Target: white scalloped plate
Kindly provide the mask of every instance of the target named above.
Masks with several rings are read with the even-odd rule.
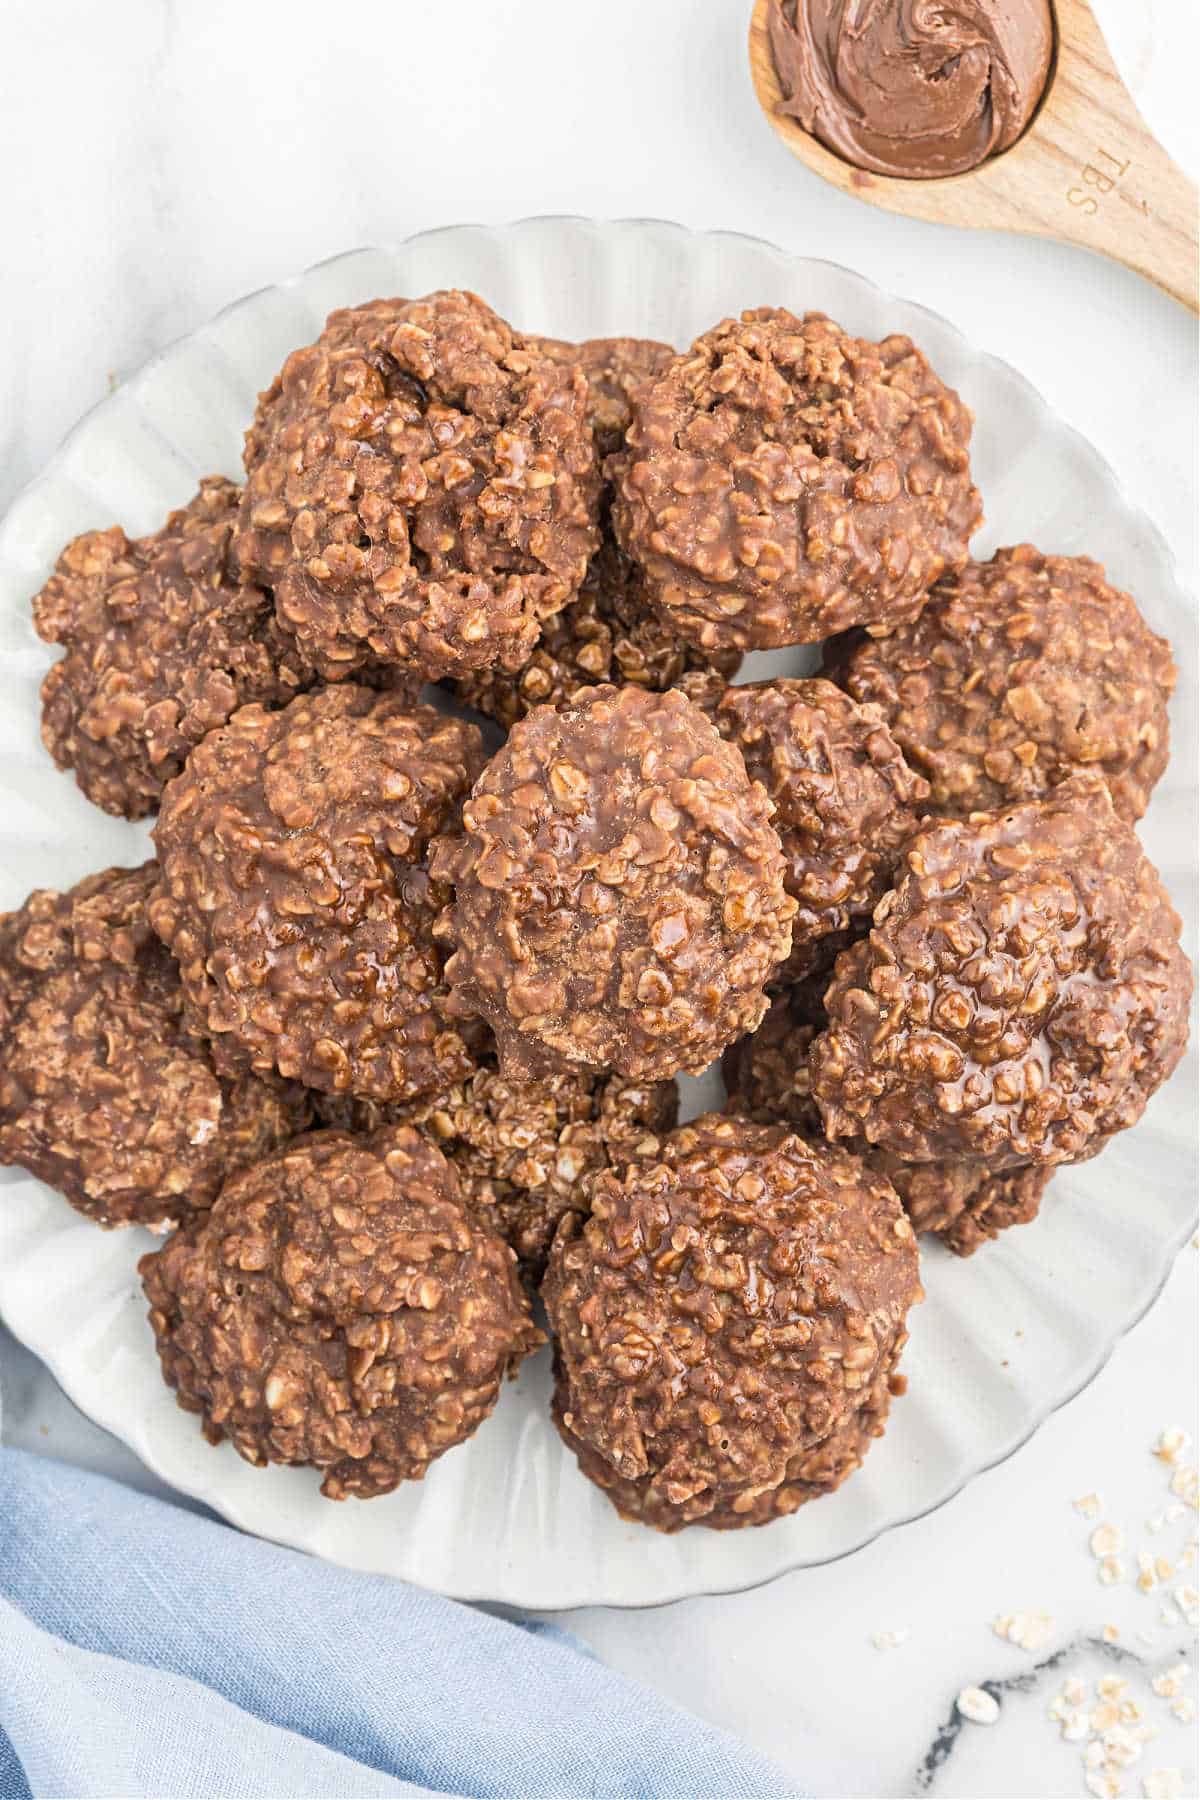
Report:
[[[251,1468],[227,1446],[212,1450],[161,1383],[134,1268],[148,1235],[99,1232],[22,1171],[6,1171],[0,1201],[0,1312],[87,1413],[130,1445],[156,1473],[248,1530],[358,1568],[392,1573],[450,1594],[538,1608],[648,1604],[755,1585],[796,1567],[833,1560],[950,1499],[976,1474],[1012,1454],[1050,1413],[1090,1382],[1119,1338],[1151,1304],[1193,1223],[1195,1204],[1195,1070],[1192,1056],[1136,1128],[1095,1162],[1059,1176],[1041,1218],[961,1264],[932,1246],[923,1256],[927,1301],[917,1310],[904,1367],[911,1385],[885,1436],[844,1489],[763,1530],[663,1536],[623,1523],[565,1453],[548,1419],[548,1354],[528,1365],[473,1441],[437,1462],[423,1483],[367,1504],[323,1501],[311,1470]],[[1157,530],[1124,499],[1108,466],[1008,365],[975,350],[943,319],[882,292],[851,272],[732,234],[699,234],[658,223],[537,219],[498,229],[463,227],[423,235],[394,249],[353,252],[240,302],[171,348],[85,418],[0,526],[0,851],[0,905],[15,906],[34,885],[65,886],[107,863],[136,863],[146,852],[147,830],[105,818],[53,767],[39,744],[37,690],[50,655],[33,634],[28,603],[67,537],[116,520],[132,533],[148,532],[212,470],[238,476],[241,435],[256,396],[293,346],[312,340],[331,307],[373,296],[469,285],[522,327],[571,338],[629,332],[683,344],[725,314],[764,302],[824,310],[866,337],[909,331],[978,413],[973,462],[989,516],[976,548],[1028,538],[1051,550],[1096,555],[1172,642],[1182,667],[1171,768],[1155,795],[1142,835],[1194,937],[1197,845],[1195,615]],[[798,652],[751,660],[754,672],[802,672],[811,658]],[[706,1084],[687,1084],[693,1111]]]

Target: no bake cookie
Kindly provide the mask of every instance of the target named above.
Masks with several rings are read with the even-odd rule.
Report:
[[[395,695],[344,684],[300,697],[278,713],[245,707],[194,751],[183,774],[167,790],[155,832],[162,878],[149,910],[155,928],[175,955],[194,1015],[230,1065],[277,1071],[316,1089],[400,1100],[445,1086],[473,1068],[470,1044],[446,1012],[441,955],[432,937],[434,919],[448,895],[429,880],[424,854],[434,833],[457,821],[457,807],[484,759],[477,728]]]
[[[1177,675],[1169,645],[1148,628],[1132,598],[1107,583],[1102,567],[1087,557],[1046,556],[1029,544],[1001,550],[987,563],[974,562],[938,586],[919,619],[879,639],[856,633],[825,646],[826,671],[858,701],[878,706],[907,759],[930,784],[928,811],[961,815],[1039,796],[1071,772],[1086,767],[1103,775],[1120,816],[1131,821],[1141,817],[1170,754],[1167,706]]]
[[[575,597],[598,541],[599,474],[588,415],[588,387],[578,366],[550,361],[473,294],[451,291],[416,300],[388,299],[334,312],[315,343],[294,352],[261,398],[245,444],[246,483],[236,547],[245,572],[274,591],[277,614],[327,680],[343,679],[371,660],[393,663],[402,673],[429,680],[492,665],[520,667],[536,643],[541,622]]]
[[[784,1128],[708,1114],[665,1139],[658,1155],[592,1179],[590,1217],[569,1216],[558,1230],[543,1291],[556,1349],[555,1421],[583,1468],[624,1515],[670,1532],[697,1523],[720,1529],[765,1523],[839,1483],[856,1467],[887,1412],[889,1380],[905,1339],[905,1315],[920,1295],[915,1240],[892,1187],[839,1150],[810,1143]]]
[[[131,541],[118,526],[77,536],[61,553],[52,577],[32,601],[35,626],[43,639],[64,646],[64,656],[49,669],[42,686],[42,739],[59,767],[72,769],[80,789],[104,811],[136,820],[156,810],[165,784],[178,773],[194,745],[244,704],[282,705],[316,677],[293,639],[275,620],[270,595],[239,578],[230,550],[241,490],[222,478],[204,480],[196,496],[151,536]]]
[[[857,624],[882,632],[916,616],[933,581],[966,561],[968,540],[982,516],[969,470],[971,414],[907,337],[891,336],[878,343],[852,336],[824,315],[760,307],[717,325],[634,395],[625,450],[607,464],[614,483],[613,522],[619,542],[642,568],[647,598],[701,649],[762,649],[815,641]]]
[[[218,1073],[207,1045],[186,1027],[184,998],[175,964],[149,927],[147,904],[158,875],[150,862],[139,869],[112,869],[86,879],[67,893],[38,890],[17,911],[0,916],[0,1161],[19,1164],[63,1193],[75,1208],[101,1225],[162,1225],[208,1208],[227,1175],[267,1154],[304,1129],[312,1115],[307,1094],[294,1084],[248,1074],[230,1078]]]
[[[749,780],[740,755],[683,695],[630,688],[584,690],[569,706],[537,708],[515,727],[464,805],[462,836],[438,842],[430,864],[435,879],[454,887],[455,895],[437,930],[454,948],[445,973],[464,1012],[481,1016],[496,1034],[502,1070],[519,1076],[567,1062],[651,1079],[704,1068],[731,1041],[756,1025],[766,1008],[765,983],[788,953],[795,903],[784,891],[784,862],[765,791]]]
[[[228,1183],[208,1215],[181,1230],[139,1264],[165,1379],[184,1409],[201,1415],[210,1442],[227,1438],[249,1463],[309,1464],[322,1472],[322,1491],[328,1498],[371,1497],[423,1476],[432,1461],[470,1436],[495,1407],[503,1380],[540,1342],[510,1249],[464,1205],[453,1169],[433,1146],[412,1129],[398,1125],[364,1141],[334,1132],[312,1133]]]

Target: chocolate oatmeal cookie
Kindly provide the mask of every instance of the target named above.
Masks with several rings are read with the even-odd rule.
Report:
[[[315,678],[312,669],[275,618],[269,594],[240,580],[232,565],[231,540],[241,491],[216,476],[202,482],[198,494],[153,535],[131,541],[118,526],[77,536],[61,553],[53,575],[33,601],[34,623],[41,638],[66,648],[42,684],[42,739],[59,768],[73,769],[81,791],[107,812],[135,820],[156,810],[165,784],[179,773],[191,748],[242,704],[282,705]]]
[[[669,1476],[629,1477],[620,1473],[608,1454],[576,1436],[556,1409],[555,1420],[564,1443],[574,1453],[581,1472],[604,1492],[623,1518],[671,1533],[693,1523],[721,1531],[763,1525],[796,1512],[801,1505],[837,1489],[861,1464],[873,1440],[884,1434],[893,1393],[901,1391],[894,1371],[906,1338],[902,1337],[886,1355],[853,1409],[823,1438],[789,1456],[773,1486],[737,1488],[712,1500],[711,1510],[702,1510],[708,1503],[708,1494],[691,1495],[681,1502],[658,1494],[661,1487],[670,1495],[686,1493],[697,1476],[680,1457]]]
[[[1030,1222],[1036,1215],[1053,1170],[1043,1165],[996,1171],[985,1163],[961,1158],[953,1161],[909,1163],[856,1137],[845,1147],[893,1185],[916,1232],[937,1235],[956,1255],[967,1256],[1009,1226]],[[809,1139],[824,1140],[824,1128],[813,1093],[809,1054],[812,1044],[828,1023],[822,998],[829,975],[785,989],[775,1001],[759,1029],[726,1052],[723,1065],[730,1112],[763,1123],[786,1124]]]
[[[813,966],[827,966],[847,938],[865,931],[875,904],[889,888],[899,850],[916,827],[917,809],[928,787],[909,767],[877,708],[856,703],[824,680],[778,680],[729,688],[712,715],[719,730],[742,752],[750,778],[762,783],[775,806],[774,820],[786,861],[785,885],[799,906],[793,922],[793,950],[786,972],[797,979]]]
[[[1152,1094],[1174,1069],[1185,1047],[1192,972],[1179,944],[1180,921],[1132,829],[1117,818],[1100,775],[1074,774],[1040,801],[927,826],[907,845],[893,891],[879,904],[870,936],[841,955],[826,1000],[830,1024],[810,1051],[812,1085],[829,1137],[864,1138],[907,1161],[981,1160],[996,1170],[1080,1161],[1096,1153],[1114,1133],[1135,1124]]]
[[[613,520],[618,539],[644,571],[647,595],[691,641],[703,648],[762,649],[815,641],[856,624],[882,632],[916,616],[933,581],[966,560],[968,539],[980,522],[982,508],[968,468],[971,415],[907,337],[892,336],[877,344],[852,337],[823,315],[759,308],[715,327],[635,394],[626,450],[608,463],[614,485]]]
[[[937,587],[919,618],[879,640],[856,633],[824,647],[827,672],[858,700],[879,706],[906,757],[930,782],[929,812],[962,816],[1036,797],[1080,767],[1094,768],[1106,779],[1117,812],[1128,821],[1139,819],[1168,761],[1168,703],[1177,675],[1169,645],[1149,629],[1131,597],[1107,584],[1102,567],[1088,558],[1048,556],[1026,544],[999,551],[988,563],[973,562]]]
[[[316,1089],[403,1100],[462,1078],[475,1066],[469,1041],[446,1014],[441,955],[432,938],[433,918],[449,896],[426,873],[425,852],[434,833],[457,822],[459,804],[484,759],[477,729],[405,698],[348,684],[300,697],[278,713],[245,707],[194,751],[183,774],[167,788],[156,831],[162,883],[150,906],[152,923],[179,961],[184,988],[197,1017],[227,1059],[262,1072],[273,1068]]]
[[[445,1091],[398,1107],[344,1095],[316,1095],[316,1110],[323,1123],[366,1133],[387,1122],[409,1122],[431,1138],[456,1167],[465,1200],[514,1249],[526,1277],[534,1284],[540,1281],[554,1233],[564,1213],[586,1207],[584,1178],[605,1166],[621,1169],[636,1157],[654,1152],[660,1137],[676,1123],[679,1097],[673,1081],[639,1081],[619,1076],[598,1076],[581,1069],[560,1069],[536,1079],[511,1080],[501,1075],[490,1056],[473,1075]]]
[[[742,653],[729,647],[707,654],[681,639],[669,620],[644,601],[637,569],[608,537],[591,563],[578,598],[545,623],[532,657],[516,672],[493,667],[456,680],[451,687],[460,700],[509,729],[535,705],[570,703],[583,688],[599,684],[632,685],[659,691],[679,685],[687,691],[689,675],[715,678],[719,694],[738,671]]]
[[[623,447],[632,415],[632,394],[649,379],[660,376],[677,355],[671,346],[657,341],[625,337],[586,340],[577,344],[552,338],[534,337],[527,341],[539,352],[559,364],[580,366],[587,382],[588,400],[587,410],[597,453],[602,462]]]
[[[1054,1172],[1053,1167],[1041,1164],[996,1171],[986,1164],[965,1160],[934,1163],[907,1163],[878,1148],[870,1148],[864,1158],[872,1168],[892,1182],[917,1233],[936,1235],[955,1255],[966,1258],[1008,1228],[1032,1222],[1037,1217],[1043,1196]]]
[[[522,720],[484,772],[463,810],[463,833],[435,846],[430,866],[435,879],[455,886],[455,900],[439,922],[438,935],[455,946],[445,972],[463,1013],[480,1015],[496,1034],[502,1070],[516,1077],[572,1062],[646,1079],[702,1070],[731,1041],[756,1025],[766,1008],[765,983],[788,952],[795,904],[784,891],[782,855],[764,790],[749,781],[740,755],[681,694],[628,688],[589,688],[560,710],[542,706]]]
[[[786,1124],[806,1138],[822,1140],[824,1133],[820,1112],[812,1093],[809,1053],[814,1040],[827,1026],[823,997],[828,975],[787,985],[772,1001],[767,1013],[757,1029],[731,1046],[721,1060],[729,1111],[760,1123]]]
[[[66,1196],[73,1206],[100,1225],[162,1225],[208,1208],[227,1175],[271,1152],[307,1126],[311,1112],[303,1089],[272,1079],[225,1079],[216,1072],[206,1046],[183,1027],[183,994],[174,962],[150,929],[145,909],[158,872],[152,862],[138,869],[109,869],[63,894],[39,889],[16,911],[0,916],[0,1162],[19,1164]]]
[[[588,389],[579,368],[550,361],[471,293],[440,292],[421,300],[382,300],[333,313],[316,343],[293,353],[261,400],[244,451],[247,476],[237,548],[245,572],[274,589],[277,614],[328,680],[342,679],[373,657],[428,680],[490,666],[521,667],[535,646],[541,622],[574,598],[598,541],[599,473],[587,415]]]
[[[658,1155],[591,1179],[591,1217],[567,1216],[555,1240],[543,1292],[556,1346],[555,1420],[586,1474],[601,1485],[622,1515],[670,1532],[695,1523],[722,1528],[764,1523],[839,1483],[858,1465],[867,1443],[882,1427],[892,1370],[905,1340],[905,1315],[920,1296],[914,1235],[889,1184],[837,1149],[808,1142],[785,1129],[709,1114],[665,1138]]]
[[[336,1132],[311,1133],[228,1183],[207,1216],[192,1222],[139,1264],[163,1371],[182,1408],[201,1415],[211,1443],[227,1438],[248,1462],[310,1465],[322,1472],[321,1492],[331,1499],[370,1498],[422,1477],[433,1460],[471,1435],[495,1407],[502,1381],[540,1342],[509,1248],[465,1208],[453,1170],[429,1141],[402,1125],[361,1141]]]

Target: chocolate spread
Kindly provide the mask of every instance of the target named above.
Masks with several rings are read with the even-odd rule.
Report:
[[[887,175],[919,179],[961,174],[1009,147],[1026,127],[1045,88],[1054,47],[1051,0],[960,0],[951,8],[929,0],[770,0],[769,39],[784,98],[781,109],[840,156],[859,167]]]

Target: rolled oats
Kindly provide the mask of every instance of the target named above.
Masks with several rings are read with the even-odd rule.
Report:
[[[961,566],[982,511],[969,469],[970,414],[907,338],[894,335],[877,344],[849,336],[825,316],[759,308],[718,325],[634,394],[626,448],[607,464],[614,486],[613,521],[619,540],[645,571],[649,595],[691,641],[708,650],[723,645],[760,649],[816,641],[858,623],[882,630],[917,615],[929,586],[947,569]]]
[[[411,1127],[395,1126],[364,1140],[331,1131],[309,1134],[229,1181],[211,1209],[139,1262],[166,1381],[186,1410],[201,1414],[210,1442],[228,1438],[247,1462],[307,1464],[321,1470],[327,1498],[371,1497],[423,1476],[431,1461],[472,1434],[496,1404],[502,1381],[540,1342],[511,1250],[464,1205],[454,1171],[437,1150]]]
[[[439,936],[454,947],[445,972],[463,1013],[480,1015],[495,1032],[505,1074],[535,1074],[563,1061],[650,1079],[703,1070],[730,1041],[757,1025],[767,1007],[765,985],[788,952],[795,904],[783,889],[784,864],[766,793],[748,779],[741,757],[683,695],[628,688],[584,690],[569,707],[537,709],[516,726],[463,807],[463,835],[436,844],[430,865],[434,878],[455,888],[455,899],[438,923]]]
[[[1107,584],[1102,567],[1086,557],[1047,556],[1025,543],[943,579],[917,619],[876,640],[861,632],[825,647],[827,672],[858,700],[878,705],[905,757],[930,784],[928,812],[961,816],[1037,798],[1080,767],[1103,775],[1119,816],[1131,821],[1141,817],[1170,752],[1167,707],[1177,674],[1168,643],[1149,629],[1131,597]]]
[[[472,294],[444,291],[419,300],[381,300],[333,313],[315,344],[293,352],[262,397],[245,445],[246,484],[236,548],[246,574],[274,590],[277,615],[327,679],[340,680],[374,658],[428,680],[500,663],[515,670],[530,656],[542,621],[575,596],[598,541],[599,473],[587,415],[588,390],[579,367],[551,362]]]
[[[996,1635],[1030,1652],[1035,1652],[1051,1640],[1055,1631],[1055,1622],[1052,1616],[1043,1610],[1031,1612],[1021,1612],[1011,1615],[1000,1615],[993,1620],[992,1629]]]
[[[974,1723],[984,1725],[994,1724],[1000,1717],[1000,1706],[998,1700],[985,1689],[975,1686],[968,1686],[961,1690],[956,1701],[956,1709],[961,1716]]]
[[[590,1178],[591,1217],[569,1214],[558,1230],[542,1292],[556,1343],[555,1421],[585,1474],[601,1486],[621,1513],[669,1532],[696,1523],[727,1530],[766,1522],[841,1484],[883,1428],[909,1307],[920,1297],[915,1242],[889,1186],[839,1151],[806,1143],[786,1130],[710,1114],[664,1138],[658,1154]]]
[[[19,910],[0,917],[0,1161],[20,1164],[64,1194],[74,1207],[101,1225],[157,1225],[209,1207],[226,1176],[272,1151],[305,1127],[311,1117],[308,1096],[292,1083],[218,1073],[207,1045],[185,1026],[183,993],[175,964],[150,928],[146,905],[157,879],[155,864],[112,870],[90,877],[66,894],[36,891]]]
[[[427,877],[424,855],[432,833],[458,819],[458,805],[484,758],[477,728],[395,695],[346,684],[300,697],[275,714],[248,706],[203,741],[166,793],[155,832],[162,882],[150,905],[151,922],[179,961],[184,990],[196,1016],[230,1065],[272,1070],[321,1090],[404,1100],[462,1078],[474,1067],[470,1042],[447,1012],[441,955],[431,935],[437,910],[448,896]]]
[[[282,705],[315,677],[293,639],[275,620],[270,595],[241,581],[233,567],[230,545],[241,491],[221,477],[202,481],[198,494],[154,535],[131,541],[118,526],[77,536],[61,553],[53,575],[33,601],[34,624],[42,638],[66,647],[42,684],[42,739],[59,767],[73,769],[81,791],[110,814],[136,819],[156,810],[165,784],[179,773],[193,745],[244,704]]]

